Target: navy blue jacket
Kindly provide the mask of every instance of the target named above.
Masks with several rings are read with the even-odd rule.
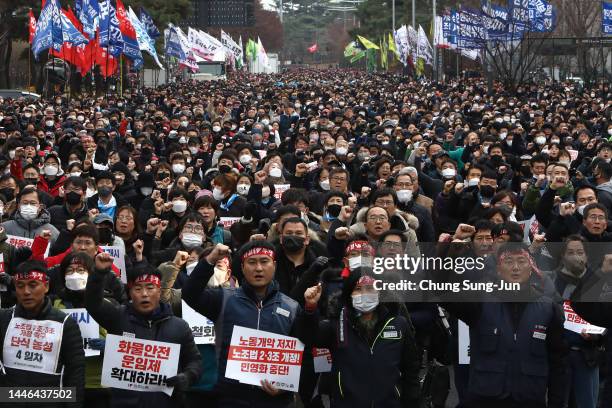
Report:
[[[217,390],[223,398],[238,398],[245,401],[254,401],[272,406],[284,406],[292,400],[292,394],[286,392],[274,397],[267,394],[260,387],[242,384],[235,380],[226,378],[225,373],[234,325],[300,338],[306,344],[312,344],[312,335],[316,326],[316,314],[304,313],[297,302],[279,291],[278,283],[274,280],[269,284],[265,297],[260,300],[247,282],[243,281],[241,288],[206,288],[206,284],[213,275],[214,267],[203,258],[196,266],[182,290],[182,299],[197,312],[206,316],[214,322],[217,335],[218,365],[218,379]]]

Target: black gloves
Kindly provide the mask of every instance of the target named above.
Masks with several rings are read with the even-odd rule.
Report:
[[[175,376],[166,379],[166,383],[168,386],[175,387],[176,390],[180,392],[186,391],[189,387],[190,386],[189,381],[185,373],[180,373]]]
[[[312,268],[319,271],[320,272],[324,270],[328,265],[329,263],[329,259],[324,256],[320,256],[315,259],[315,260],[312,265]]]

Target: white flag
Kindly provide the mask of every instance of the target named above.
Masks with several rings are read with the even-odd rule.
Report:
[[[258,64],[262,65],[262,66],[267,68],[269,65],[269,59],[261,41],[259,37],[258,38],[258,51],[257,56],[258,60]]]

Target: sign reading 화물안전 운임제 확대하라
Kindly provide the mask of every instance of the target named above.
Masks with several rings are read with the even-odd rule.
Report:
[[[162,392],[171,396],[174,388],[167,386],[166,379],[177,375],[180,352],[180,344],[146,340],[125,336],[107,335],[106,340],[101,382],[103,386],[142,392]]]
[[[302,342],[295,338],[268,332],[238,326],[234,326],[227,361],[225,377],[237,380],[242,383],[260,386],[262,380],[267,380],[277,389],[295,392],[298,390],[304,346]]]

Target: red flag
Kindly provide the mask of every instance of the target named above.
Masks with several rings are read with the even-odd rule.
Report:
[[[109,54],[107,48],[99,46],[96,49],[95,62],[100,68],[101,75],[105,78],[114,75],[118,67],[118,63],[116,58]]]
[[[316,43],[314,44],[308,48],[308,52],[313,53],[315,53],[318,49],[318,44]]]
[[[35,35],[36,29],[36,19],[32,10],[31,8],[29,11],[29,43],[32,44]]]
[[[130,21],[127,15],[125,7],[121,0],[116,0],[116,14],[119,24],[120,30],[122,34],[127,36],[131,39],[137,39],[135,30]]]

